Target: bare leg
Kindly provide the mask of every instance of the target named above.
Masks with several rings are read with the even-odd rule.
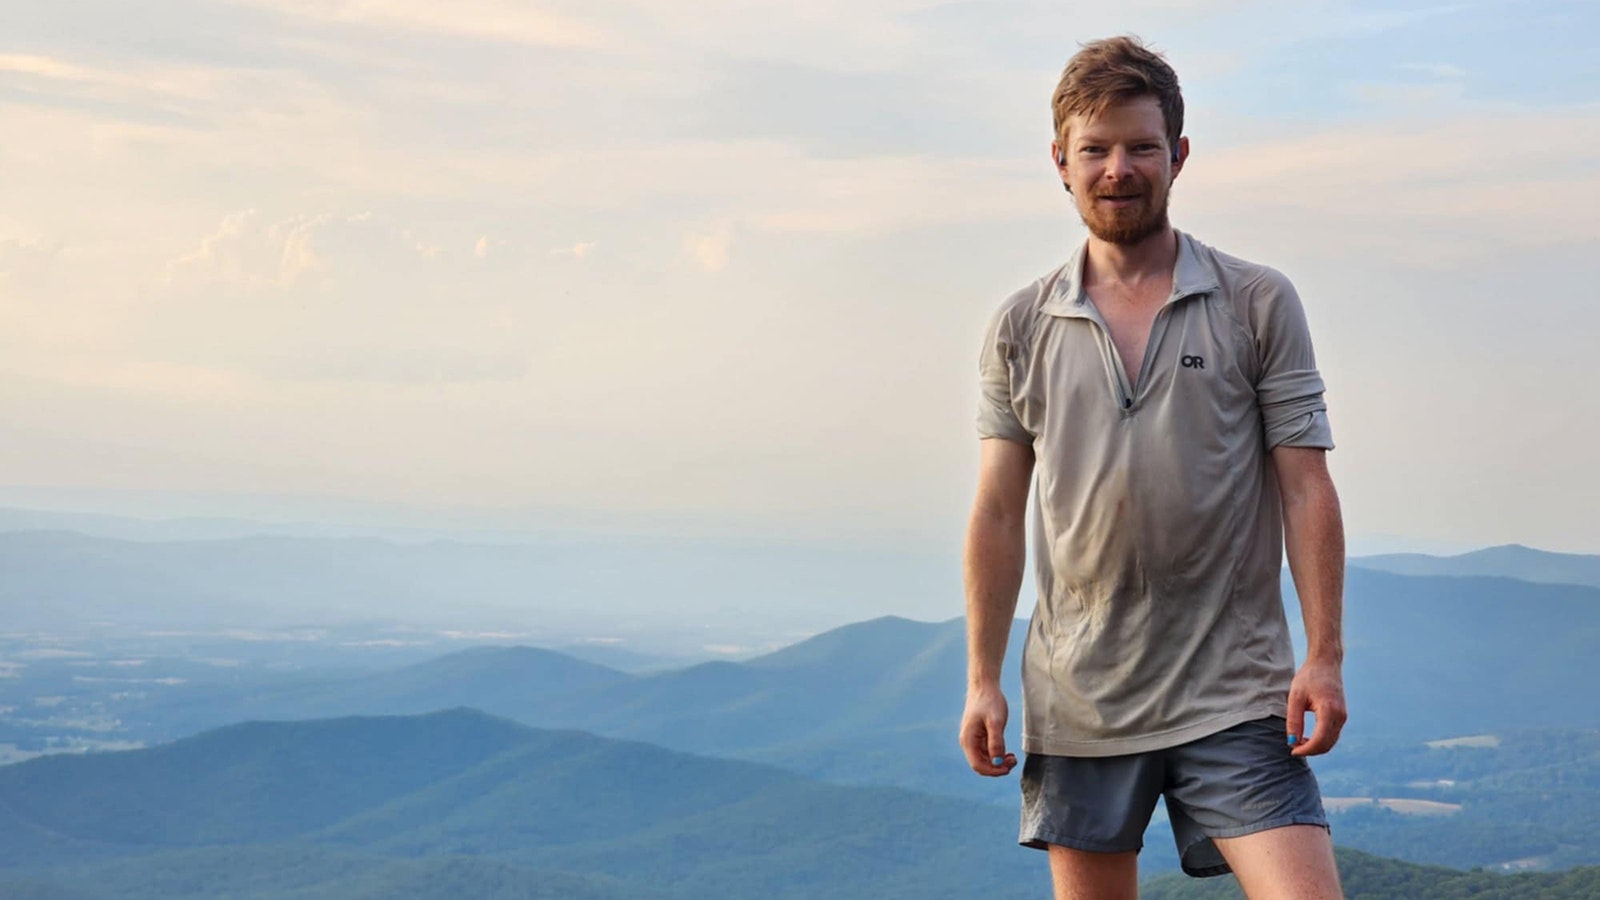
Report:
[[[1233,870],[1249,900],[1343,900],[1329,833],[1321,827],[1312,825],[1290,825],[1235,838],[1215,838],[1214,842]]]
[[[1137,900],[1137,852],[1111,853],[1088,852],[1057,845],[1050,845],[1049,855],[1054,887],[1054,900]]]

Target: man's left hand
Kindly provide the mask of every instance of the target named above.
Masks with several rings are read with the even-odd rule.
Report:
[[[1336,663],[1309,661],[1295,674],[1290,690],[1286,715],[1288,735],[1295,739],[1292,754],[1303,757],[1324,754],[1333,748],[1347,719],[1347,711],[1343,688],[1341,667]],[[1305,716],[1308,711],[1315,715],[1313,734],[1303,734]]]

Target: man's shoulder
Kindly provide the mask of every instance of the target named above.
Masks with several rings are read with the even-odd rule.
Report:
[[[1252,331],[1264,315],[1283,300],[1298,304],[1298,296],[1290,279],[1278,268],[1221,251],[1187,235],[1197,262],[1214,279],[1219,296],[1224,299],[1236,319]]]
[[[1032,331],[1031,326],[1042,313],[1044,307],[1055,295],[1063,279],[1069,277],[1073,263],[1069,261],[1059,265],[1035,279],[1030,283],[1010,293],[993,311],[992,320],[996,323],[1005,322],[1015,331]]]
[[[1186,237],[1201,264],[1212,273],[1223,290],[1233,292],[1292,289],[1292,285],[1287,276],[1274,267],[1222,251],[1186,233]]]

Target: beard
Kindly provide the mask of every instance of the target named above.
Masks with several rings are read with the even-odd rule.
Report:
[[[1081,219],[1092,235],[1098,239],[1114,245],[1127,246],[1135,245],[1165,229],[1168,224],[1168,207],[1169,191],[1163,190],[1158,193],[1146,182],[1127,192],[1138,192],[1138,202],[1123,208],[1110,208],[1099,203],[1099,194],[1091,195],[1087,203],[1078,202],[1078,209]]]

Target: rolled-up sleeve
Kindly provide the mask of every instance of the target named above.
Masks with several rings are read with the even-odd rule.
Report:
[[[1280,446],[1333,449],[1334,445],[1324,397],[1325,385],[1317,368],[1310,334],[1302,304],[1292,284],[1280,273],[1271,271],[1258,282],[1252,305],[1252,315],[1259,367],[1256,394],[1262,417],[1265,442],[1268,449]]]
[[[1011,307],[1008,303],[993,316],[986,331],[979,362],[979,385],[980,391],[977,427],[980,438],[1000,438],[1031,446],[1033,438],[1018,418],[1012,402],[1012,376],[1013,366],[1021,349],[1014,340],[1010,313]]]

